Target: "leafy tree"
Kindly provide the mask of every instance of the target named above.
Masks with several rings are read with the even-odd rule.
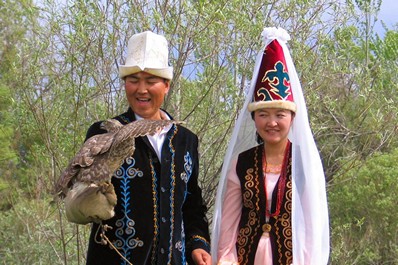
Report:
[[[2,143],[0,146],[0,210],[6,209],[10,207],[10,204],[7,198],[10,192],[10,188],[14,183],[12,180],[13,170],[15,170],[15,167],[18,162],[14,138],[14,127],[9,112],[10,106],[12,101],[9,89],[8,89],[0,83],[0,142]]]
[[[398,233],[398,213],[396,210],[396,197],[395,193],[398,188],[398,184],[396,178],[398,175],[398,166],[396,162],[398,158],[398,148],[389,153],[382,154],[378,153],[373,154],[364,165],[359,167],[358,170],[348,170],[348,172],[339,176],[346,176],[336,178],[329,192],[329,199],[332,227],[333,249],[332,264],[396,264],[398,261]]]
[[[312,59],[308,67],[297,67],[312,70],[308,72],[302,72],[304,88],[305,88],[312,122],[316,138],[321,151],[328,179],[330,181],[345,163],[352,165],[378,151],[388,151],[396,146],[395,136],[397,131],[396,126],[397,121],[396,92],[398,78],[397,74],[396,51],[390,49],[398,44],[393,31],[387,32],[386,37],[383,41],[375,35],[368,35],[367,31],[355,26],[346,26],[335,30],[332,35],[320,35],[320,45],[309,53]]]

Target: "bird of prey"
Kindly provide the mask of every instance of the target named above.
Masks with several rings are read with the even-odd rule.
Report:
[[[99,134],[87,139],[81,148],[63,172],[55,186],[56,196],[64,200],[67,219],[72,222],[80,224],[84,224],[106,220],[114,216],[114,210],[117,200],[111,180],[112,175],[123,163],[125,159],[132,156],[135,150],[135,138],[140,136],[153,135],[161,130],[165,127],[179,122],[171,120],[139,120],[123,125],[118,121],[114,119],[110,119],[101,123],[100,127],[108,132],[103,134]]]

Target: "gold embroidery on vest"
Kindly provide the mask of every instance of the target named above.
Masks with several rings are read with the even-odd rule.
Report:
[[[286,259],[287,264],[292,264],[293,262],[293,257],[292,236],[292,226],[291,222],[292,204],[292,191],[291,170],[291,159],[289,159],[288,168],[288,172],[287,172],[290,177],[286,184],[287,190],[285,200],[286,198],[285,208],[287,212],[286,211],[285,223],[283,231],[284,237],[285,238],[284,243],[286,251],[285,253]]]
[[[291,264],[293,263],[292,242],[292,226],[291,221],[292,199],[292,195],[291,168],[291,160],[290,158],[288,165],[287,177],[289,175],[289,179],[286,183],[287,190],[286,191],[284,201],[285,199],[284,208],[286,211],[279,217],[277,219],[274,225],[276,232],[276,245],[278,253],[279,258],[278,259],[279,264]],[[287,260],[283,263],[283,258]],[[279,228],[282,228],[281,234]]]
[[[256,149],[254,160],[254,168],[249,168],[246,172],[244,187],[242,196],[243,200],[243,205],[249,209],[248,220],[246,224],[241,228],[239,230],[237,241],[237,249],[238,261],[240,265],[244,265],[248,264],[248,258],[249,254],[253,251],[252,247],[254,244],[254,235],[257,234],[260,227],[258,214],[259,210],[259,201],[260,203],[259,194],[259,189],[258,162],[257,151]],[[251,233],[252,237],[248,238]],[[255,229],[253,234],[252,229]]]

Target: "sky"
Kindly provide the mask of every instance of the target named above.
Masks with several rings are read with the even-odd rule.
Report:
[[[398,24],[398,0],[382,0],[382,3],[380,11],[378,16],[378,20],[375,26],[375,30],[379,35],[384,36],[385,31],[384,30],[381,24],[381,21],[383,21],[389,29],[393,29],[393,25]]]

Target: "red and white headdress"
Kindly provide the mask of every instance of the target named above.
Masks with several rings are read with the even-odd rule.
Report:
[[[291,38],[283,28],[264,28],[262,35],[264,42],[264,47],[257,57],[250,88],[237,120],[225,155],[214,208],[212,239],[212,260],[217,262],[217,249],[222,211],[223,200],[226,187],[226,179],[232,163],[240,153],[258,144],[255,135],[256,130],[250,112],[263,108],[282,108],[291,110],[296,113],[289,135],[289,139],[292,143],[292,227],[293,259],[294,265],[324,265],[328,263],[329,255],[329,222],[324,173],[319,153],[315,143],[309,123],[306,105],[300,83],[286,43]]]
[[[282,46],[279,43],[278,39],[273,39],[265,48],[261,60],[260,66],[258,70],[257,78],[254,89],[252,102],[248,104],[249,111],[253,111],[265,108],[280,108],[290,110],[294,112],[296,111],[296,105],[294,102],[290,81],[289,73],[284,54]]]

